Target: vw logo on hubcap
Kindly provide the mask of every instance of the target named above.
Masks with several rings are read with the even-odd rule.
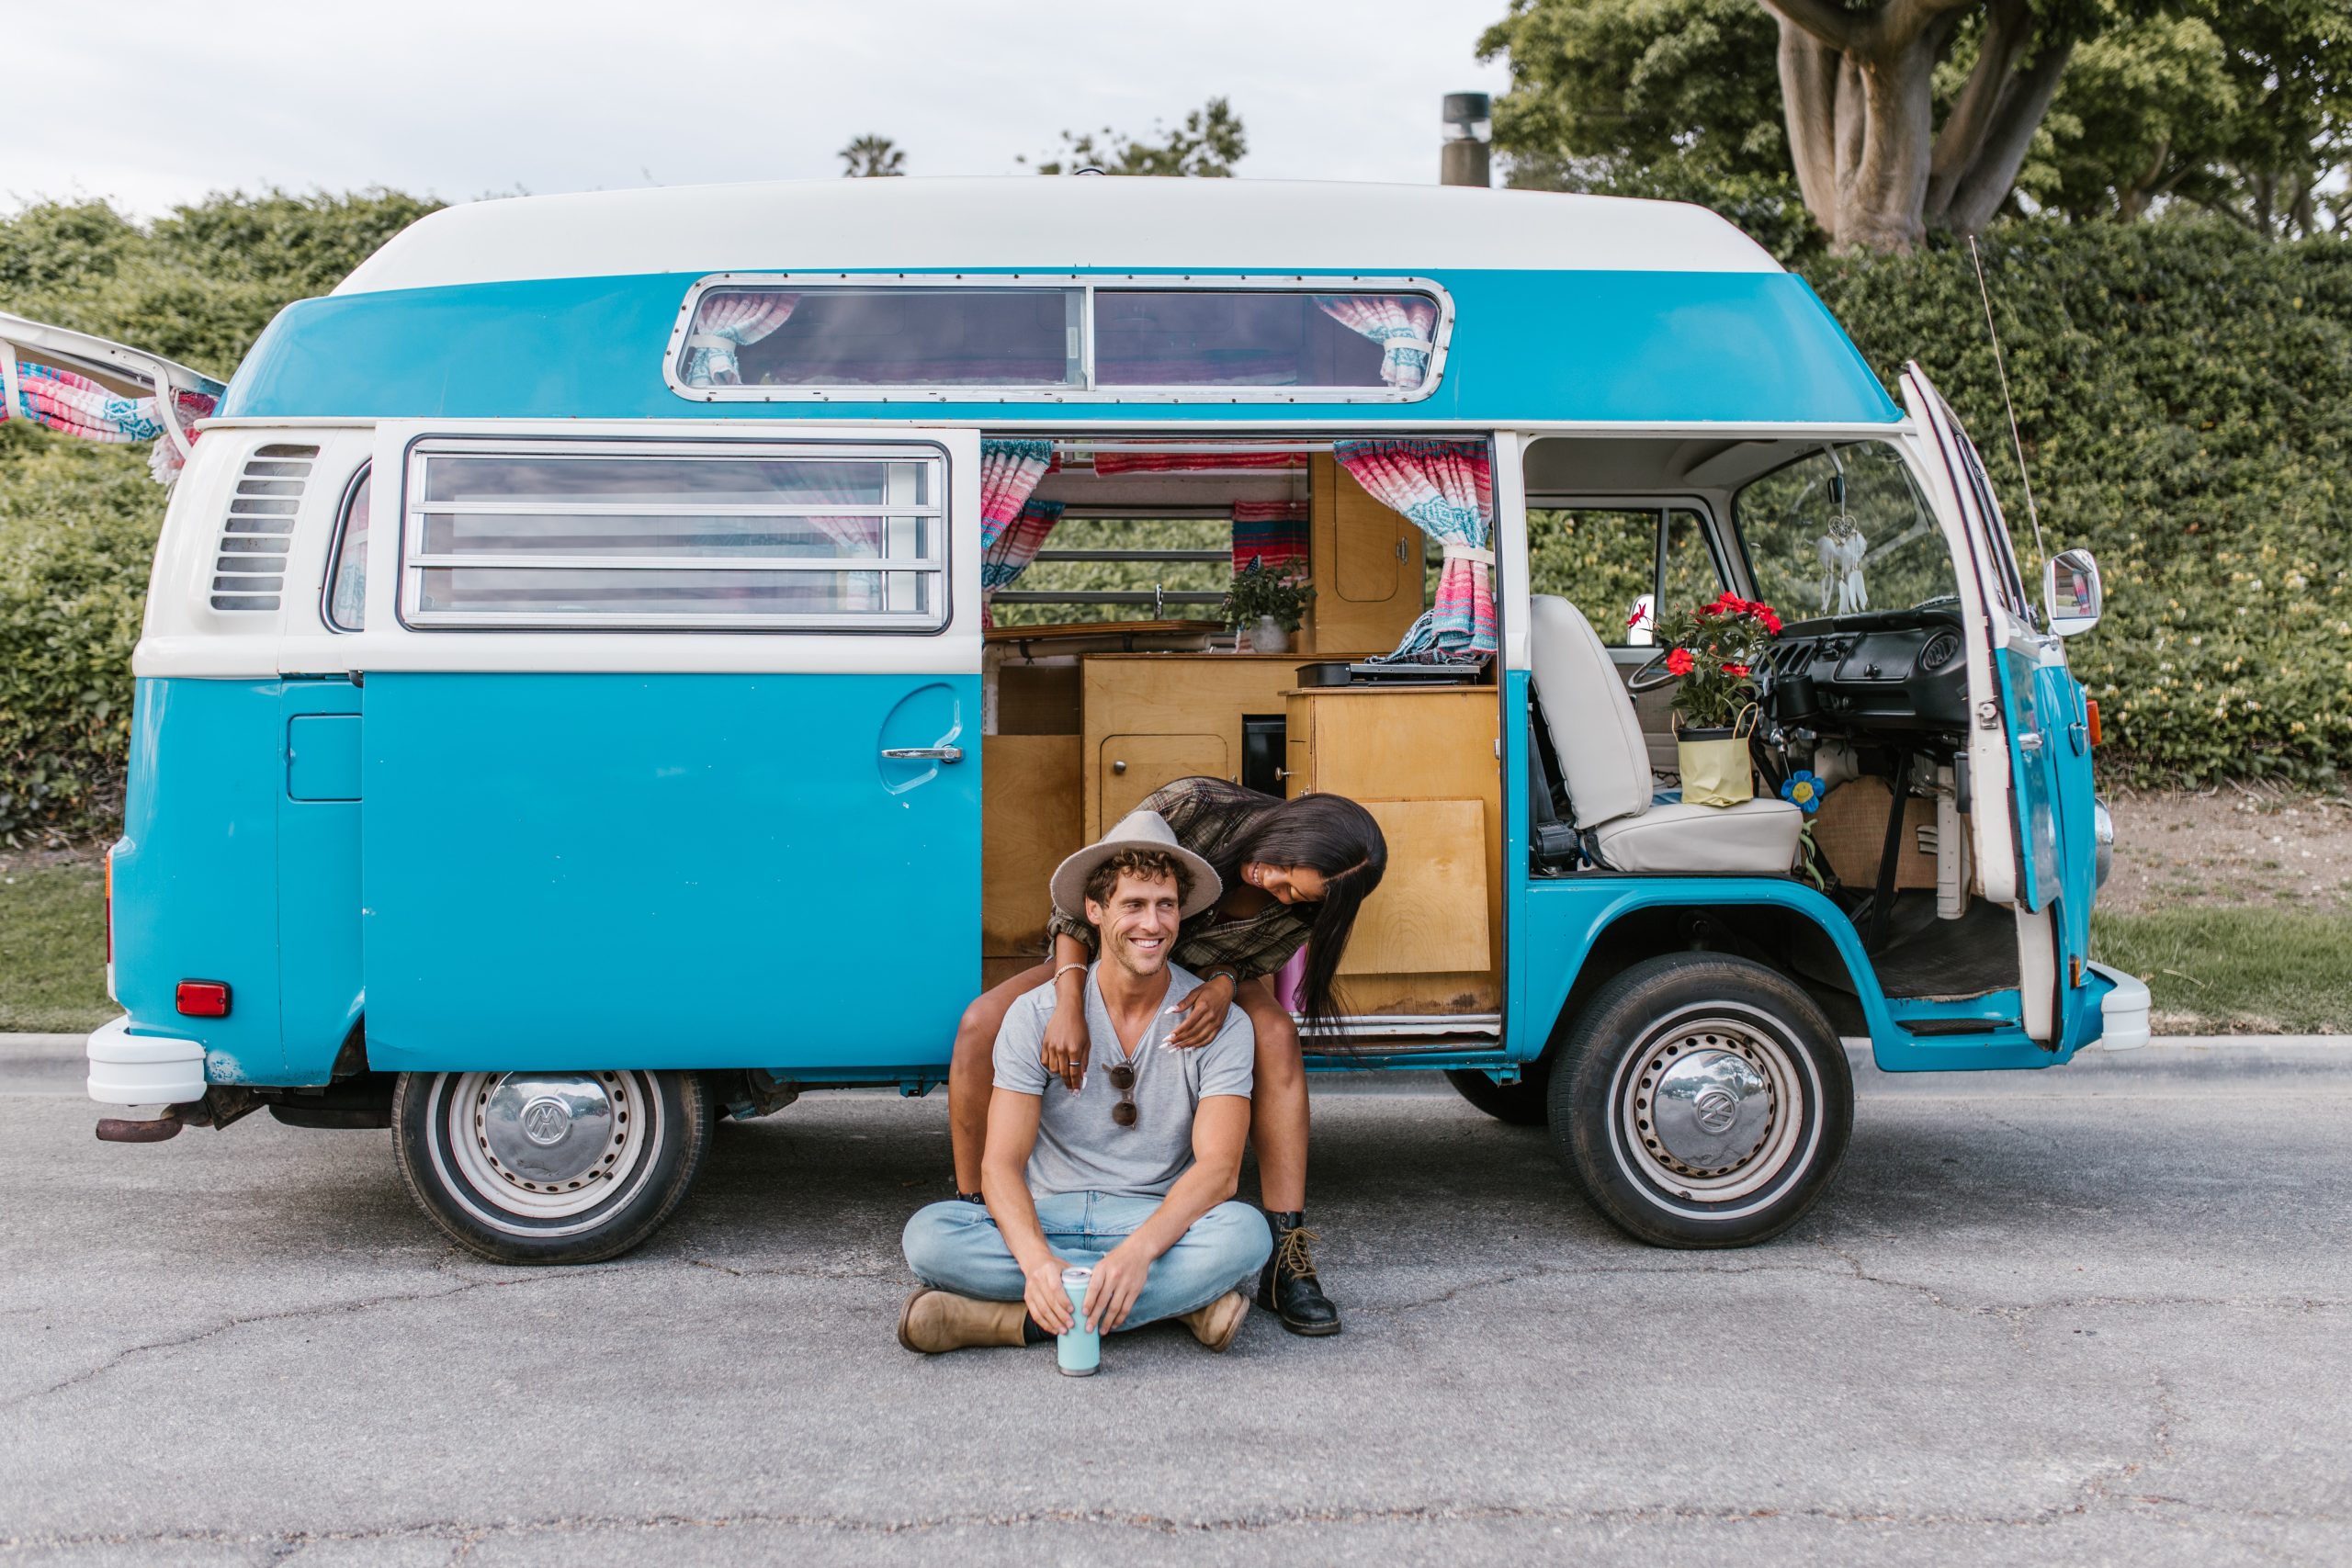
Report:
[[[524,1109],[519,1119],[521,1130],[531,1142],[541,1146],[550,1146],[561,1141],[571,1125],[571,1113],[562,1101],[552,1096],[541,1096],[531,1100]]]
[[[1739,1102],[1738,1097],[1721,1088],[1710,1088],[1698,1096],[1692,1107],[1694,1119],[1700,1127],[1710,1134],[1720,1134],[1729,1131],[1736,1119]]]

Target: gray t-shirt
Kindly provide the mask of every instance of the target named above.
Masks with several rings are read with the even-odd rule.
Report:
[[[1254,1034],[1243,1008],[1234,1005],[1212,1042],[1193,1050],[1168,1050],[1159,1043],[1179,1023],[1163,1012],[1199,985],[1197,977],[1171,964],[1163,1010],[1138,1043],[1135,1054],[1136,1122],[1122,1128],[1112,1118],[1120,1096],[1106,1069],[1125,1058],[1099,989],[1095,973],[1090,968],[1084,993],[1092,1055],[1082,1088],[1075,1096],[1041,1064],[1046,1025],[1057,1003],[1052,983],[1023,995],[1011,1007],[992,1051],[995,1088],[1041,1097],[1040,1127],[1025,1176],[1034,1196],[1090,1191],[1125,1196],[1162,1197],[1193,1163],[1193,1125],[1199,1100],[1209,1096],[1250,1097],[1253,1082]]]

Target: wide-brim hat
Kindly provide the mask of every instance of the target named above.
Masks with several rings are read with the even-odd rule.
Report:
[[[1222,882],[1207,860],[1180,844],[1165,818],[1156,811],[1138,808],[1118,822],[1098,841],[1069,855],[1056,869],[1049,885],[1053,905],[1067,914],[1083,919],[1086,883],[1100,865],[1123,851],[1149,850],[1166,853],[1190,868],[1193,889],[1180,906],[1180,918],[1188,918],[1212,906],[1222,896]]]

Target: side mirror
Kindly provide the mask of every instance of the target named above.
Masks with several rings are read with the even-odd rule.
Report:
[[[2090,631],[2099,621],[2103,606],[2103,591],[2098,569],[2092,552],[2086,549],[2067,549],[2049,558],[2044,567],[2044,607],[2050,631],[2060,637],[2069,637]]]

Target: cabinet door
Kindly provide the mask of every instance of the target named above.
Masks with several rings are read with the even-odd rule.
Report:
[[[1099,819],[1090,828],[1089,840],[1099,838],[1156,789],[1178,778],[1197,775],[1229,778],[1236,770],[1227,739],[1216,734],[1117,734],[1104,738],[1099,749]]]

